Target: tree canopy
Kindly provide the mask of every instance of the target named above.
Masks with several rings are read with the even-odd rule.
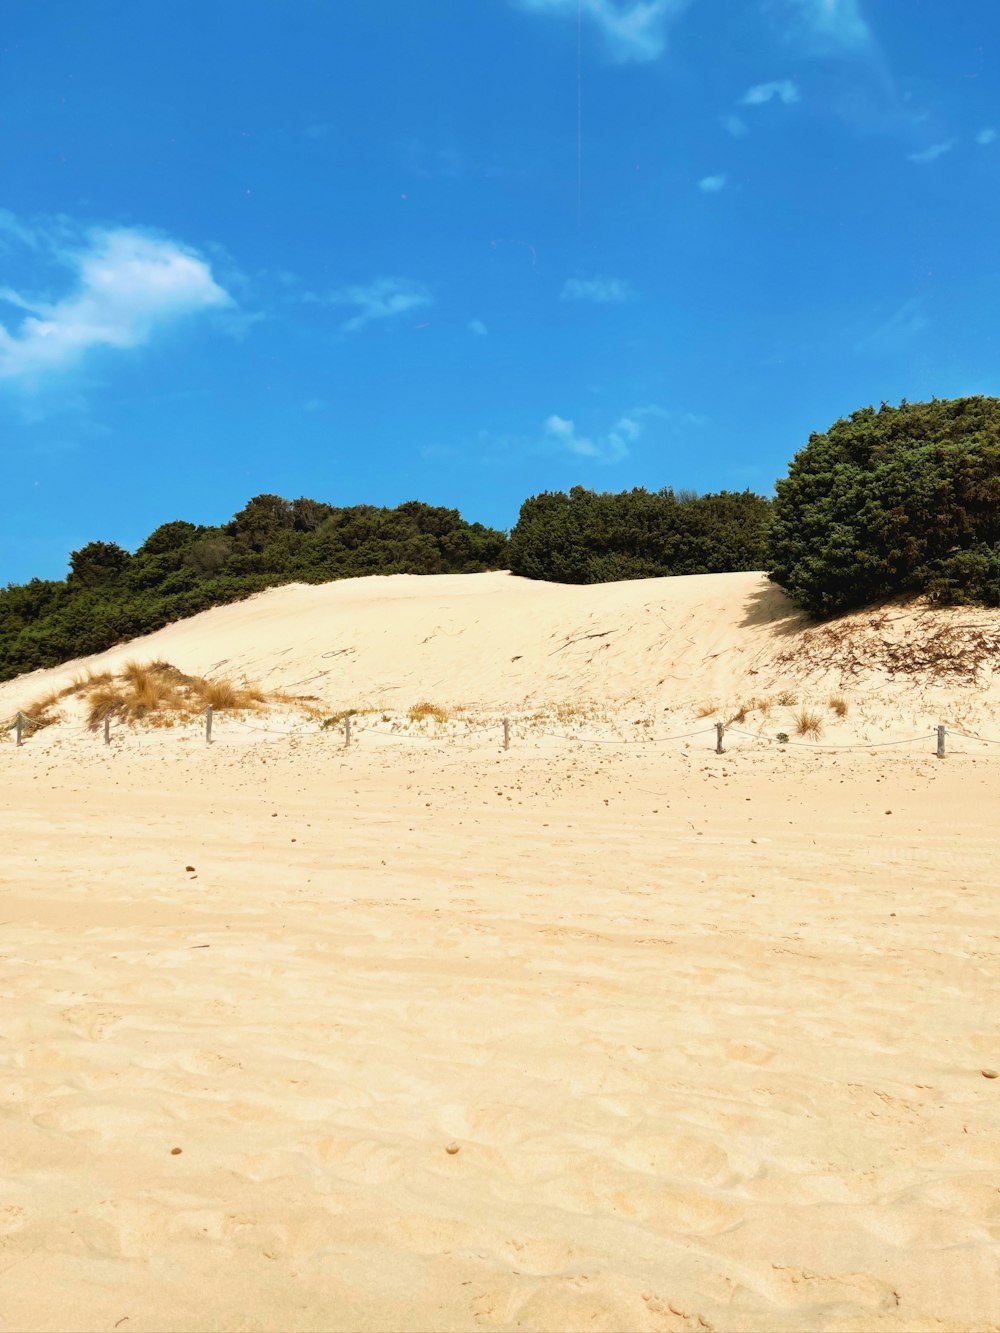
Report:
[[[777,483],[770,537],[769,577],[814,617],[830,616],[903,592],[924,592],[939,602],[1000,604],[1000,399],[980,396],[860,410],[834,423],[825,434],[813,434],[791,463],[787,477]]]

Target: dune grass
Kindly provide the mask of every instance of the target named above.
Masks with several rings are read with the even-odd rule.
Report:
[[[63,718],[57,704],[74,697],[83,704],[86,726],[95,731],[108,717],[127,724],[143,720],[158,726],[184,721],[209,706],[215,711],[246,712],[271,704],[288,704],[306,708],[312,714],[319,712],[310,701],[313,697],[297,696],[278,691],[268,693],[257,686],[218,677],[208,678],[187,674],[172,664],[161,660],[149,662],[128,659],[117,674],[107,670],[96,672],[92,670],[74,676],[68,686],[36,699],[22,712],[33,721],[28,725],[28,734]]]
[[[822,734],[823,722],[821,714],[814,710],[802,708],[796,716],[795,721],[796,734],[800,736],[811,736],[815,739],[819,739]]]
[[[412,705],[407,715],[411,722],[421,722],[431,718],[437,723],[447,722],[449,718],[449,712],[443,707],[425,700]]]

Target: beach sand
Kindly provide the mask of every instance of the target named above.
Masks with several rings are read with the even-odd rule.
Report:
[[[1000,1329],[1000,1079],[984,1076],[1000,1068],[1000,749],[957,732],[1000,738],[1000,690],[989,658],[970,676],[968,665],[1000,613],[896,608],[846,621],[843,642],[805,624],[758,574],[561,589],[496,575],[376,579],[276,591],[193,618],[86,664],[162,658],[189,672],[229,673],[312,694],[331,712],[359,706],[352,744],[291,708],[215,721],[209,747],[199,719],[175,728],[115,727],[109,747],[76,716],[0,750],[3,789],[0,915],[0,1329],[824,1329]],[[0,685],[0,713],[8,716],[72,675],[78,664]],[[862,750],[777,744],[803,706],[822,712],[824,744],[907,742]],[[750,711],[716,755],[714,717],[785,691],[797,701]],[[938,664],[901,672],[896,651],[939,642]],[[425,698],[450,710],[449,723],[410,723],[405,710]],[[936,723],[949,725],[947,759],[934,757]],[[841,719],[827,706],[832,690],[849,706]],[[502,749],[502,716],[512,716],[510,750]]]

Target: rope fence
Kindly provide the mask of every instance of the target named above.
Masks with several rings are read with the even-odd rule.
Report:
[[[758,744],[816,751],[854,751],[888,749],[936,740],[936,757],[946,758],[948,734],[988,745],[1000,745],[1000,739],[983,736],[955,727],[940,725],[934,731],[891,741],[831,743],[792,740],[784,735],[773,737],[748,731],[719,722],[710,727],[666,736],[649,736],[634,738],[590,736],[543,730],[534,735],[569,743],[622,747],[658,745],[691,740],[715,734],[715,753],[726,753],[724,741],[727,735],[738,736]],[[500,722],[478,726],[473,734],[438,734],[422,735],[383,730],[373,726],[354,730],[350,714],[343,718],[343,726],[331,727],[323,722],[289,729],[256,725],[227,715],[225,723],[243,731],[267,736],[293,738],[335,733],[343,735],[343,749],[358,744],[360,737],[381,741],[452,746],[472,748],[494,733],[502,732],[501,746],[504,751],[511,749],[512,719],[504,717]],[[38,719],[20,711],[6,722],[0,724],[0,732],[15,732],[16,746],[23,746],[26,737],[50,724],[51,719]],[[206,744],[213,744],[214,708],[209,706],[204,709],[204,733]],[[108,714],[103,720],[103,742],[110,746],[112,723],[118,729],[126,724]],[[81,730],[94,731],[93,725],[81,724]]]

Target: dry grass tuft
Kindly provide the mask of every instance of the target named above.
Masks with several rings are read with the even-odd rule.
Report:
[[[812,736],[817,739],[821,736],[823,727],[822,716],[817,712],[803,707],[797,715],[795,721],[797,735],[804,736]]]
[[[156,727],[171,727],[209,706],[218,711],[249,711],[272,703],[293,704],[311,716],[323,716],[314,696],[296,696],[276,691],[270,694],[253,684],[238,684],[226,679],[207,679],[186,674],[170,663],[161,660],[145,663],[133,659],[125,662],[118,676],[109,671],[80,673],[67,686],[36,700],[24,713],[35,721],[26,725],[27,735],[62,718],[55,705],[69,696],[76,696],[84,706],[87,726],[94,731],[108,718],[130,723],[141,719]]]
[[[126,693],[122,688],[111,683],[102,683],[89,693],[88,701],[87,726],[93,731],[104,722],[106,717],[117,718],[127,715],[128,701]]]
[[[828,701],[828,705],[838,718],[843,718],[848,713],[848,703],[842,696],[832,696]]]
[[[209,680],[184,673],[168,662],[158,661],[145,664],[130,659],[116,678],[107,673],[87,678],[78,683],[77,692],[84,696],[87,704],[87,725],[94,730],[108,717],[127,722],[145,719],[155,726],[167,726],[209,706],[218,711],[246,711],[267,700],[259,689],[237,685],[226,679]]]
[[[67,695],[84,693],[100,685],[110,683],[113,679],[113,674],[109,671],[96,672],[91,669],[86,674],[80,673],[71,678],[70,685],[62,692]]]
[[[198,697],[202,705],[219,711],[232,710],[242,710],[248,708],[253,702],[248,691],[237,686],[231,681],[224,679],[209,680],[199,679],[193,684],[193,691]]]
[[[717,705],[713,702],[703,704],[698,706],[695,711],[695,716],[698,720],[715,715],[717,711]]]
[[[440,706],[426,701],[421,701],[411,707],[408,711],[408,717],[411,722],[419,722],[431,718],[438,723],[445,723],[449,717],[447,710]]]
[[[782,707],[790,707],[795,706],[798,702],[798,697],[794,691],[788,690],[784,690],[776,697],[776,703]]]
[[[48,694],[37,698],[25,708],[20,710],[25,719],[23,726],[23,735],[29,736],[61,720],[62,715],[56,707],[64,695],[64,691],[53,691]]]

